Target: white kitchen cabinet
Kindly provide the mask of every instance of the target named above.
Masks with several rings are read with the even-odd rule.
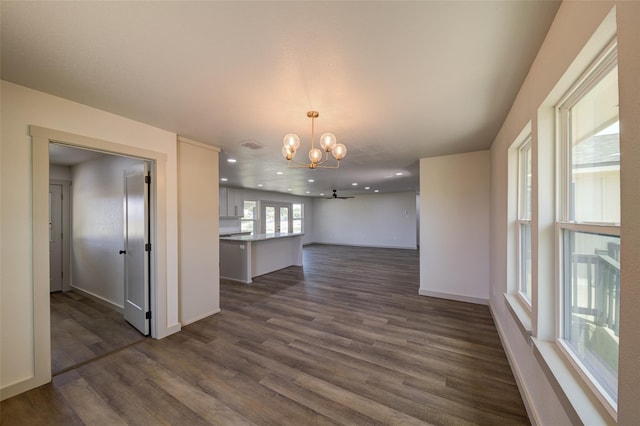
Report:
[[[243,216],[243,191],[239,189],[227,188],[227,207],[228,215],[231,216],[239,217]]]
[[[241,217],[243,214],[243,203],[244,203],[242,190],[233,188],[221,187],[219,189],[219,195],[220,217]]]
[[[227,211],[228,210],[227,205],[227,191],[228,191],[226,187],[219,187],[219,215],[220,217],[224,217],[228,216]]]

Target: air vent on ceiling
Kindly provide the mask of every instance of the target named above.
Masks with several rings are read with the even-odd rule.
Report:
[[[263,145],[253,140],[249,140],[242,143],[241,146],[254,150],[256,150],[263,149],[265,147]]]

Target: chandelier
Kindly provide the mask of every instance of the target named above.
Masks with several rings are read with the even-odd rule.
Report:
[[[308,155],[310,162],[307,163],[295,161],[294,157],[300,145],[300,138],[295,134],[286,134],[283,141],[282,153],[283,157],[287,160],[289,168],[307,168],[311,169],[324,168],[338,168],[342,159],[346,156],[347,150],[345,144],[337,143],[335,135],[328,133],[324,133],[320,138],[320,148],[316,148],[314,144],[314,121],[320,114],[316,111],[310,111],[306,113],[311,120],[311,148]],[[329,152],[338,162],[334,165],[324,165],[329,159]]]

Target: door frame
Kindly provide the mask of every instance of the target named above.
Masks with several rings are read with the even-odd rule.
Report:
[[[62,291],[66,292],[71,290],[71,272],[70,255],[71,227],[70,223],[71,207],[71,199],[70,192],[71,182],[68,180],[50,179],[48,183],[62,186],[62,193],[63,197],[62,202],[62,232],[64,236],[62,248],[62,264],[63,270]]]
[[[163,153],[32,125],[28,129],[32,142],[32,212],[33,288],[33,334],[34,372],[31,378],[20,383],[15,389],[11,389],[11,394],[16,394],[51,381],[50,299],[49,292],[48,196],[49,186],[49,146],[50,142],[113,154],[134,157],[151,162],[152,188],[153,201],[150,207],[151,218],[153,222],[150,238],[156,243],[152,246],[151,263],[151,309],[153,313],[151,320],[151,335],[155,338],[161,338],[173,332],[167,325],[167,240],[166,171],[167,155]]]
[[[261,230],[260,233],[266,233],[266,207],[276,207],[276,220],[279,221],[279,207],[287,207],[289,210],[288,224],[289,232],[290,234],[292,232],[293,220],[292,214],[293,210],[292,204],[294,204],[290,202],[276,201],[260,201],[260,226]]]

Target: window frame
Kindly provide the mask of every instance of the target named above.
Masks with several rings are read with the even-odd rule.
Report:
[[[557,206],[555,226],[556,296],[556,309],[555,340],[560,352],[579,376],[614,419],[617,415],[617,403],[605,390],[566,341],[566,299],[568,292],[565,283],[566,268],[565,255],[565,232],[576,232],[615,237],[620,237],[620,222],[580,222],[571,217],[572,171],[571,109],[603,80],[602,79],[617,67],[617,44],[614,38],[581,75],[556,105],[557,141],[557,172],[556,176]]]
[[[300,223],[300,233],[304,233],[304,203],[292,203],[291,215],[292,219],[292,232],[294,232],[295,227],[295,223],[298,222]],[[295,207],[296,205],[300,205],[300,217],[298,218],[295,217]]]
[[[532,206],[533,198],[533,184],[527,195],[527,172],[531,173],[531,182],[533,183],[534,174],[533,171],[533,148],[532,135],[530,131],[517,148],[517,172],[518,176],[517,193],[517,209],[516,224],[517,228],[516,237],[517,259],[516,273],[517,281],[517,295],[530,311],[532,304],[532,297],[527,297],[526,291],[523,291],[523,268],[524,254],[522,248],[523,238],[522,238],[524,226],[529,226],[530,231],[529,240],[531,261],[530,272],[532,275],[533,262],[532,244],[533,232],[533,210]],[[522,154],[528,151],[530,165],[526,165],[526,157]],[[531,295],[533,295],[533,276],[532,276],[530,286]],[[529,212],[525,212],[527,203],[526,196],[528,197]]]
[[[251,234],[253,235],[257,233],[258,209],[258,202],[254,200],[243,200],[243,215],[240,219],[241,231],[243,228],[242,224],[250,222],[252,223],[252,229]],[[254,203],[254,217],[251,219],[246,219],[244,215],[245,208],[247,203]],[[245,232],[247,231],[242,231]]]

